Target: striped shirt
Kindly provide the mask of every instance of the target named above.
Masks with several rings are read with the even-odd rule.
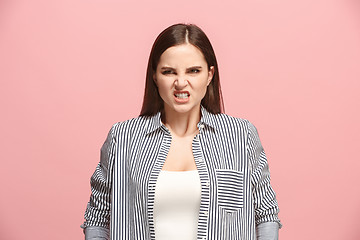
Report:
[[[256,225],[265,222],[277,222],[281,226],[278,216],[279,209],[274,191],[270,184],[270,175],[267,160],[255,126],[247,120],[230,116],[224,113],[214,114],[208,112],[201,104],[201,118],[197,125],[199,132],[192,141],[192,149],[201,184],[201,199],[197,230],[197,240],[212,239],[256,240]],[[115,240],[155,240],[155,235],[153,213],[156,181],[164,163],[171,144],[172,137],[170,131],[161,121],[160,112],[152,116],[141,116],[117,123],[112,126],[102,147],[100,160],[90,181],[92,192],[85,213],[85,221],[82,227],[93,226],[100,226],[110,229],[110,239]]]

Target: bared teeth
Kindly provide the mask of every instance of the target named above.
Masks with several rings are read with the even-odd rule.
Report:
[[[180,94],[175,94],[176,97],[181,98],[187,98],[188,96],[188,94],[186,93],[178,93]]]

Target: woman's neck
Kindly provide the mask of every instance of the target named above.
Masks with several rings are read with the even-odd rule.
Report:
[[[172,109],[167,108],[165,107],[163,112],[162,113],[162,121],[165,125],[170,131],[173,134],[180,137],[184,137],[196,134],[198,131],[197,124],[200,120],[201,116],[200,104],[198,107],[195,107],[188,112],[184,113],[181,112],[177,112]]]

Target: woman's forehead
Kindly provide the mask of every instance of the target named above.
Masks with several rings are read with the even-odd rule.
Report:
[[[182,45],[178,45],[171,47],[164,51],[160,58],[159,63],[159,65],[167,65],[170,67],[182,66],[187,65],[202,65],[206,64],[206,61],[203,54],[202,53],[198,48],[191,44],[180,44]]]

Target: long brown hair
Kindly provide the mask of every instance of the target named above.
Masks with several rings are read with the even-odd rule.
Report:
[[[155,72],[161,56],[164,51],[170,47],[186,43],[188,42],[196,47],[203,53],[209,69],[210,71],[210,66],[214,66],[214,72],[213,77],[209,85],[208,85],[206,93],[204,97],[201,101],[201,103],[206,109],[208,111],[214,114],[220,113],[225,111],[221,90],[219,78],[219,72],[216,57],[210,41],[202,30],[197,26],[193,24],[187,24],[179,23],[171,26],[162,31],[156,39],[152,47],[149,58],[146,77],[145,89],[142,108],[141,111],[140,116],[151,116],[162,110],[163,112],[164,105],[163,101],[159,94],[158,89],[153,80],[153,76]]]

